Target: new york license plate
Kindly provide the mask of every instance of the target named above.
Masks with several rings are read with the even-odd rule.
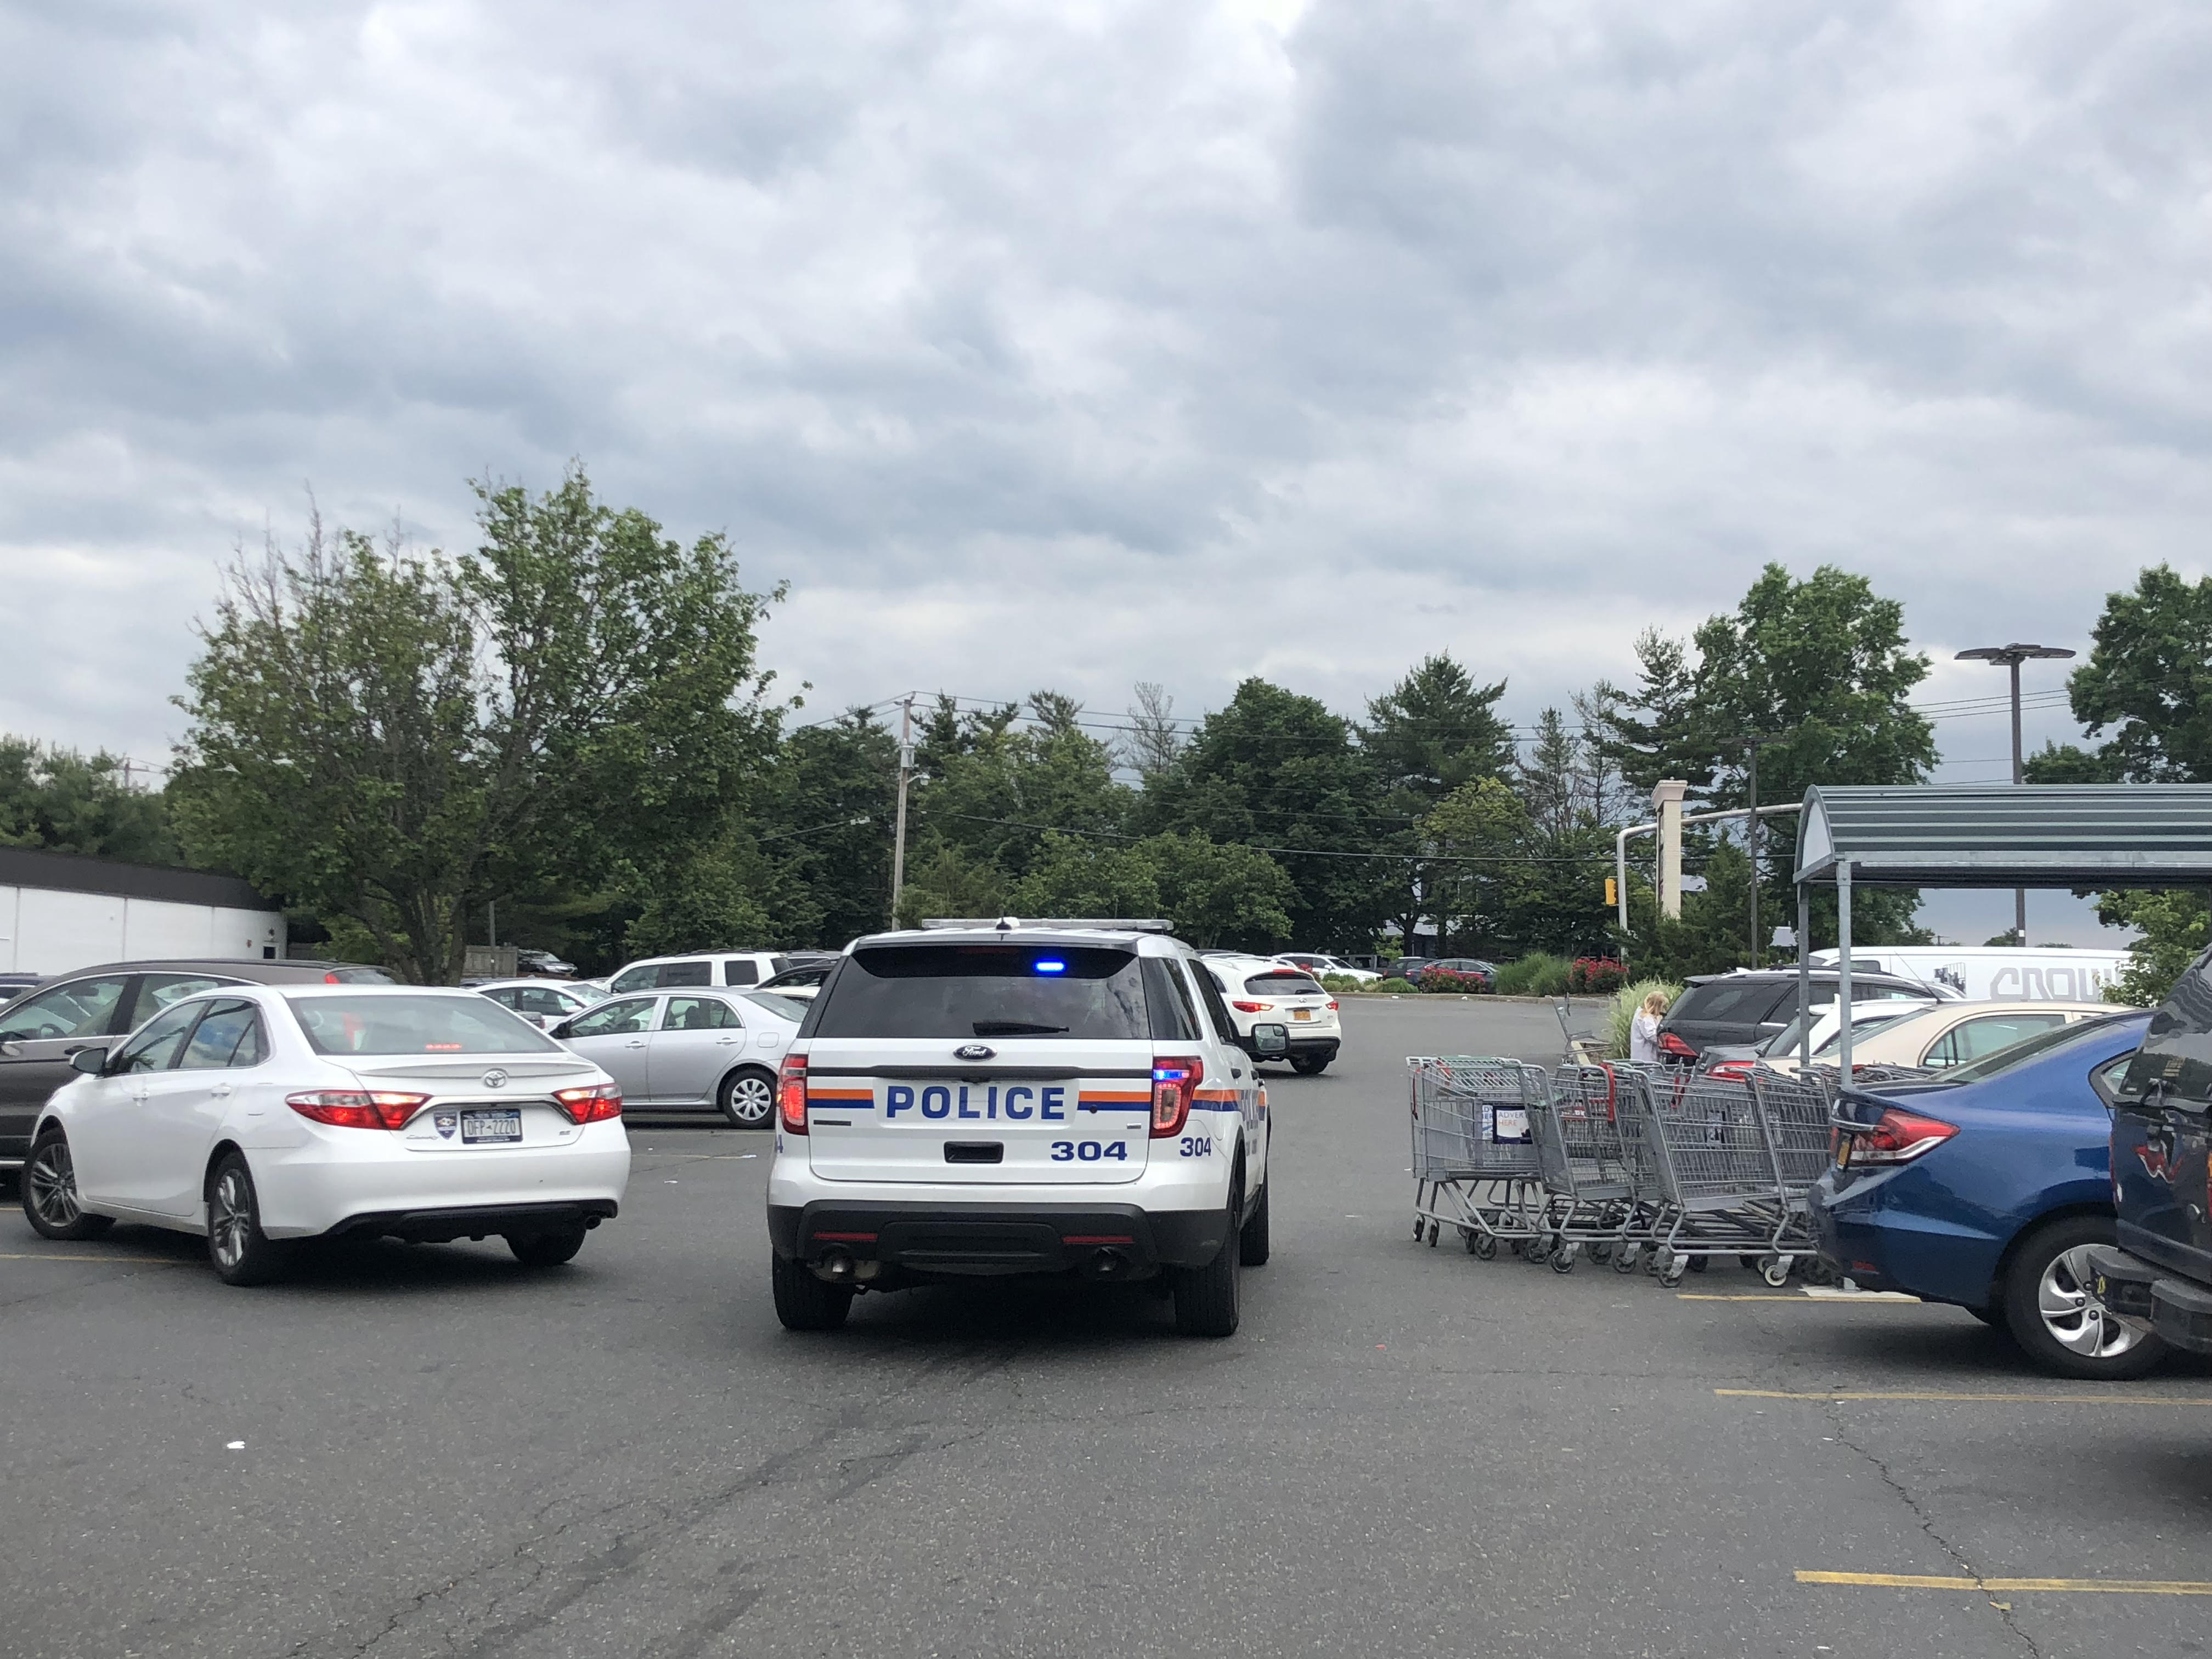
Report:
[[[1297,1021],[1310,1021],[1312,1018],[1312,1012],[1305,1009],[1292,1010],[1294,1019]]]
[[[463,1109],[460,1123],[461,1139],[465,1145],[518,1143],[523,1139],[520,1109]]]

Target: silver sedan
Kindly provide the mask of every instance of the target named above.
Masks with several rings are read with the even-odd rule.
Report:
[[[763,1129],[773,1119],[778,1066],[799,1026],[803,1006],[773,994],[711,987],[687,987],[617,997],[552,1027],[551,1034],[559,1042],[606,1070],[621,1089],[627,1106],[637,1109],[718,1109],[734,1127]]]

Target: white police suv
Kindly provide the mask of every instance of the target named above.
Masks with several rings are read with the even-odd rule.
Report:
[[[1240,1267],[1267,1260],[1269,1113],[1254,1059],[1285,1051],[1285,1029],[1262,1024],[1241,1035],[1212,978],[1161,921],[1024,921],[945,922],[855,940],[827,980],[781,1064],[775,1150],[767,1194],[778,1317],[793,1330],[837,1328],[855,1294],[958,1277],[1068,1273],[1101,1280],[1164,1279],[1182,1333],[1220,1338],[1238,1327]]]

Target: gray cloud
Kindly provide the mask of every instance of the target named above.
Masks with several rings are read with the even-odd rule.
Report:
[[[1509,681],[1520,718],[1626,663],[1639,627],[1686,628],[1735,599],[1764,560],[1842,562],[1905,601],[1914,635],[1940,658],[1989,634],[2081,642],[2103,593],[2157,558],[2201,568],[2211,378],[2212,17],[2190,5],[1434,4],[1369,0],[789,6],[80,3],[11,7],[0,30],[0,560],[14,603],[0,726],[158,755],[216,568],[235,539],[297,526],[309,482],[332,517],[464,541],[472,474],[549,482],[568,456],[683,533],[728,527],[759,581],[792,580],[768,653],[820,707],[918,687],[1008,696],[1048,683],[1117,709],[1135,678],[1164,680],[1194,712],[1261,671],[1355,709],[1419,652],[1447,647]],[[2002,721],[1946,721],[1954,775],[1992,775]],[[1929,696],[1982,695],[1992,677],[1943,663]]]

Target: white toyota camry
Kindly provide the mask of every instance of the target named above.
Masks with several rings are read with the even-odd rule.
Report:
[[[20,1186],[30,1224],[50,1239],[88,1239],[120,1218],[206,1236],[215,1271],[231,1284],[261,1283],[282,1273],[300,1239],[382,1234],[424,1243],[501,1236],[525,1264],[552,1267],[574,1257],[590,1228],[617,1213],[630,1164],[619,1091],[599,1066],[563,1048],[522,1018],[471,990],[347,985],[230,987],[174,1002],[112,1050],[86,1049],[71,1057],[82,1075],[57,1091],[40,1114]]]

